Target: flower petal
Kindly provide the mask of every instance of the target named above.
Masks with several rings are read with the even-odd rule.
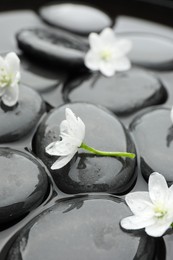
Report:
[[[100,63],[100,70],[102,74],[108,77],[109,77],[113,76],[115,72],[115,68],[114,64],[108,62],[104,62],[104,61]]]
[[[172,122],[173,124],[173,107],[172,105],[170,116]]]
[[[141,229],[147,226],[154,224],[154,219],[152,218],[147,218],[149,219],[139,217],[137,216],[131,216],[126,218],[125,218],[121,220],[121,226],[125,229],[134,230]]]
[[[118,71],[125,71],[130,69],[131,68],[131,64],[128,58],[124,57],[121,58],[116,60],[115,64],[114,62],[115,66],[114,64],[115,68],[115,70]]]
[[[91,33],[89,37],[89,42],[91,47],[89,51],[87,53],[84,60],[85,66],[94,71],[101,70],[102,74],[108,77],[113,76],[116,71],[116,70],[121,71],[126,70],[130,68],[130,61],[124,56],[131,50],[132,46],[132,45],[131,41],[124,39],[117,39],[114,32],[111,28],[105,28],[99,35],[95,33]]]
[[[149,195],[153,203],[155,204],[160,203],[158,204],[164,205],[167,201],[169,195],[169,191],[166,180],[165,180],[164,176],[156,172],[155,172],[151,174],[149,178]]]
[[[66,108],[65,112],[66,116],[66,119],[68,123],[71,130],[76,130],[77,119],[75,115],[70,108]]]
[[[154,237],[159,237],[163,235],[170,226],[171,224],[171,222],[165,222],[167,223],[161,224],[156,222],[154,225],[148,226],[145,228],[146,233],[151,236]]]
[[[64,133],[66,135],[70,134],[68,132],[68,124],[67,120],[63,120],[60,125],[60,133],[63,134]]]
[[[85,126],[83,122],[79,117],[77,118],[74,113],[73,113],[71,109],[67,108],[66,109],[66,119],[68,123],[68,125],[66,126],[68,129],[68,134],[74,139],[73,144],[76,144],[77,147],[79,147],[83,141],[85,134]],[[65,125],[64,126],[65,128]]]
[[[172,208],[173,202],[173,186],[172,184],[169,188],[169,194],[168,199],[166,203],[167,208],[171,209],[169,211],[169,215],[170,213],[173,217],[173,206]]]
[[[20,72],[17,72],[14,76],[13,74],[13,79],[12,86],[16,84],[20,84],[19,83],[21,77]]]
[[[67,126],[68,132],[69,135],[75,139],[76,139],[77,135],[78,127],[78,123],[77,119],[75,115],[72,111],[72,110],[68,108],[67,107],[65,111],[66,115],[66,120],[68,124]]]
[[[80,141],[81,139],[83,142],[85,135],[85,125],[83,121],[82,122],[81,118],[78,117],[78,125],[79,127],[77,135]]]
[[[16,85],[10,86],[5,88],[5,91],[2,97],[2,100],[4,104],[10,107],[15,105],[17,103],[19,96],[19,88],[18,84],[14,84]]]
[[[124,39],[118,39],[116,43],[117,47],[117,49],[118,47],[120,51],[121,49],[121,53],[124,55],[125,55],[130,52],[130,51],[132,48],[132,42],[130,40]]]
[[[97,52],[98,48],[100,48],[102,45],[101,40],[99,35],[95,33],[90,33],[89,38],[89,43],[92,50],[96,50]]]
[[[20,68],[20,61],[17,55],[13,52],[9,53],[6,55],[5,60],[6,64],[8,64],[8,73],[16,75],[18,72],[19,74]]]
[[[108,43],[110,45],[115,44],[116,39],[115,34],[115,32],[110,28],[105,28],[100,34],[100,38],[103,43]]]
[[[99,69],[100,58],[98,54],[98,53],[95,52],[91,50],[89,50],[85,56],[84,62],[85,66],[91,70],[95,71]]]
[[[50,143],[45,149],[47,154],[48,153],[49,155],[58,156],[66,156],[72,153],[73,153],[77,150],[76,147],[74,147],[71,143],[66,141],[67,140],[61,140],[63,141],[58,141]]]
[[[66,109],[65,111],[66,115],[66,120],[63,120],[60,125],[60,135],[63,139],[61,141],[53,142],[46,147],[45,150],[48,154],[56,156],[61,156],[52,166],[51,168],[52,170],[61,168],[71,160],[71,159],[75,154],[83,141],[85,133],[85,126],[82,120],[73,113],[71,109],[67,108]]]
[[[153,211],[153,204],[152,204],[150,199],[149,194],[148,192],[133,192],[135,193],[130,193],[126,195],[125,200],[127,204],[131,210],[135,215],[140,215],[144,216],[146,214],[148,216],[153,216],[154,212]]]
[[[57,160],[55,162],[51,167],[52,170],[57,170],[63,167],[72,159],[75,154],[76,153],[73,153],[69,155],[64,157],[64,156],[61,157]]]

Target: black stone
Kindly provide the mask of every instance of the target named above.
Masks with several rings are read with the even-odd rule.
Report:
[[[116,117],[107,111],[90,104],[80,103],[76,103],[72,104],[68,104],[52,111],[41,123],[35,135],[33,143],[33,148],[36,155],[48,166],[49,170],[51,166],[57,159],[57,157],[47,155],[45,152],[45,147],[53,141],[59,140],[59,126],[61,121],[65,119],[65,108],[67,107],[71,108],[73,112],[83,120],[86,126],[86,133],[84,142],[97,149],[109,151],[135,152],[135,147],[127,131]],[[130,189],[131,189],[136,179],[136,175],[134,170],[136,162],[135,159],[111,157],[102,157],[94,155],[79,149],[79,152],[74,157],[66,166],[59,170],[50,170],[56,184],[63,192],[68,193],[93,192],[108,192],[116,194],[125,193]]]
[[[72,32],[83,35],[87,35],[92,32],[99,32],[104,29],[104,28],[109,27],[112,25],[112,21],[108,15],[102,11],[98,9],[91,7],[93,6],[71,3],[61,3],[59,4],[48,5],[46,6],[41,8],[40,11],[40,16],[41,16],[43,20],[52,25]]]
[[[74,260],[80,259],[85,260],[97,260],[109,260],[118,259],[125,260],[129,259],[148,260],[153,260],[154,256],[156,240],[154,238],[147,236],[143,230],[136,232],[125,232],[120,227],[120,223],[121,219],[129,215],[130,213],[125,203],[118,198],[109,196],[84,196],[72,199],[64,199],[60,201],[57,201],[55,205],[41,214],[23,229],[9,251],[9,253],[6,259],[9,260],[17,260],[21,259],[25,260],[36,259],[46,259],[53,260],[58,259],[65,260],[69,259]]]
[[[100,104],[106,107],[116,114],[122,115],[131,113],[143,108],[153,105],[159,104],[164,102],[167,98],[167,94],[165,89],[160,81],[151,74],[142,70],[138,69],[131,69],[130,71],[115,74],[115,76],[109,78],[105,77],[99,73],[87,74],[72,79],[67,82],[64,88],[64,98],[65,102],[75,102],[73,101],[91,102],[95,104]]]
[[[132,41],[133,45],[133,47],[131,51],[128,56],[129,56],[130,60],[135,64],[143,66],[148,68],[162,70],[168,70],[173,69],[173,40],[159,35],[147,33],[129,33],[120,35]]]
[[[88,44],[85,41],[78,37],[60,30],[57,30],[56,33],[49,30],[41,29],[24,29],[17,34],[17,40],[19,48],[23,50],[25,54],[29,55],[29,56],[35,60],[41,61],[48,65],[57,66],[63,65],[67,68],[72,68],[78,66],[80,67],[84,65],[84,57],[85,53],[88,48]]]
[[[162,107],[161,108],[151,108],[144,112],[138,115],[134,120],[131,125],[131,129],[133,132],[136,144],[139,150],[141,165],[141,170],[144,177],[147,181],[151,173],[156,171],[163,175],[166,179],[169,184],[173,184],[173,162],[172,158],[173,150],[173,125],[170,118],[170,109]]]
[[[7,108],[1,101],[0,112],[0,122],[1,120],[0,129],[0,143],[4,143],[16,141],[17,140],[28,134],[37,124],[42,115],[44,114],[45,110],[45,105],[43,101],[38,93],[32,89],[22,85],[20,85],[20,91],[18,103],[13,107]]]
[[[38,162],[34,157],[28,154],[7,148],[0,148],[0,166],[1,170],[0,175],[0,227],[4,224],[10,223],[10,222],[22,217],[38,206],[43,200],[45,196],[48,191],[48,179],[45,170]]]

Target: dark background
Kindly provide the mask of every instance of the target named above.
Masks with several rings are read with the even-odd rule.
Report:
[[[81,0],[80,3],[87,3],[95,6],[105,10],[106,11],[115,18],[115,16],[120,14],[123,15],[130,15],[151,20],[152,21],[156,21],[173,27],[173,0],[87,0],[83,1]],[[52,0],[0,0],[0,11],[10,10],[15,9],[32,9],[37,11],[40,6],[47,3],[52,2]],[[69,2],[77,2],[73,0],[69,0]],[[55,2],[63,2],[58,0]]]

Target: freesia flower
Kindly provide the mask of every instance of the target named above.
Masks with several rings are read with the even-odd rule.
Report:
[[[126,195],[125,199],[127,204],[131,210],[134,215],[123,219],[121,222],[121,226],[125,229],[133,230],[145,228],[146,233],[151,236],[155,237],[159,237],[163,235],[168,228],[170,228],[173,221],[173,184],[169,189],[165,179],[160,173],[155,172],[150,175],[149,180],[149,192],[136,192]]]
[[[63,120],[60,125],[60,134],[61,140],[59,141],[53,142],[48,145],[45,150],[50,155],[55,156],[59,156],[59,157],[51,167],[52,170],[59,169],[65,166],[73,157],[78,150],[78,148],[82,148],[90,152],[98,155],[107,156],[118,156],[118,157],[122,156],[131,158],[135,158],[135,154],[126,152],[108,152],[97,150],[91,147],[84,143],[83,142],[85,135],[85,125],[82,120],[78,117],[77,118],[70,108],[66,108],[66,120]]]
[[[108,77],[113,76],[116,71],[124,71],[130,69],[131,65],[130,61],[129,60],[126,56],[126,54],[130,51],[132,47],[132,44],[130,40],[116,38],[114,31],[110,28],[107,28],[102,31],[100,35],[99,35],[95,33],[91,33],[89,36],[89,40],[90,48],[85,57],[85,58],[84,62],[86,67],[94,71],[101,71],[102,74]]]
[[[0,56],[0,96],[4,104],[10,107],[15,105],[17,103],[19,94],[19,90],[20,70],[20,61],[18,57],[15,53],[11,52],[12,53],[7,54],[5,58],[4,58]]]
[[[66,108],[66,120],[63,120],[60,125],[60,137],[63,139],[60,141],[53,142],[46,147],[46,152],[50,155],[60,156],[60,157],[51,167],[52,170],[61,168],[67,164],[72,158],[78,150],[78,147],[80,147],[82,143],[85,136],[85,126],[83,122],[79,117],[77,118],[73,112],[68,108]]]

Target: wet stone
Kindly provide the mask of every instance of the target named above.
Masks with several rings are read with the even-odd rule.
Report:
[[[18,31],[24,28],[33,27],[40,27],[38,28],[45,26],[39,18],[34,12],[30,10],[26,10],[18,11],[14,10],[16,11],[1,12],[0,19],[0,35],[4,35],[1,37],[0,46],[0,52],[2,53],[14,51],[18,51],[18,49],[16,43],[15,36]]]
[[[20,56],[21,68],[21,83],[30,87],[36,90],[41,93],[44,93],[52,90],[56,88],[61,82],[61,74],[48,69],[40,64],[35,63],[28,59],[23,55]]]
[[[173,40],[172,40],[168,38],[157,35],[155,35],[147,33],[129,33],[125,34],[120,35],[132,41],[133,45],[133,47],[131,51],[128,56],[134,64],[143,66],[148,68],[162,70],[168,70],[173,69]]]
[[[52,107],[56,107],[64,103],[63,101],[62,88],[63,81],[65,80],[66,76],[64,72],[60,70],[49,68],[44,64],[42,64],[34,62],[27,57],[23,55],[20,56],[21,66],[21,83],[34,89],[39,92],[43,99],[47,104]]]
[[[44,169],[33,156],[31,156],[28,154],[7,148],[0,148],[0,166],[1,170],[0,175],[1,180],[0,183],[0,228],[4,224],[9,224],[10,222],[22,217],[38,206],[43,200],[48,190],[48,181],[46,173]]]
[[[104,28],[109,27],[112,25],[112,21],[108,15],[102,11],[91,6],[79,4],[71,3],[62,3],[58,4],[48,5],[46,6],[41,8],[40,11],[40,16],[41,16],[43,20],[52,25],[72,32],[83,35],[87,35],[92,32],[99,32],[104,29]]]
[[[160,81],[151,74],[143,70],[134,68],[126,72],[117,73],[112,77],[108,78],[100,74],[101,73],[85,74],[77,78],[70,79],[66,84],[64,88],[64,98],[65,102],[73,102],[78,101],[95,103],[96,104],[100,104],[106,107],[116,114],[123,115],[138,111],[140,109],[153,105],[159,104],[164,102],[167,98],[167,94],[165,89]]]
[[[28,134],[37,124],[39,120],[44,113],[45,111],[45,105],[39,94],[35,91],[30,88],[26,87],[27,86],[20,85],[20,91],[18,103],[13,107],[10,108],[5,106],[1,101],[0,110],[0,121],[4,123],[0,123],[0,143],[4,143],[16,141],[17,140]]]
[[[80,149],[69,163],[61,169],[57,170],[51,170],[50,167],[57,159],[54,155],[53,157],[45,153],[45,147],[53,141],[59,140],[59,126],[61,121],[65,119],[65,108],[67,107],[71,108],[74,113],[82,119],[86,126],[86,133],[84,141],[86,143],[97,149],[108,151],[112,151],[135,152],[135,147],[128,133],[117,118],[113,114],[94,105],[82,103],[75,103],[66,105],[52,111],[41,123],[35,135],[33,142],[33,149],[37,156],[47,165],[50,170],[56,184],[63,192],[71,194],[71,193],[94,192],[108,192],[116,194],[127,193],[129,189],[131,189],[136,179],[135,168],[136,160],[127,158],[105,157],[97,156]]]
[[[162,253],[162,259],[171,260],[172,260],[173,252],[172,244],[173,240],[173,232],[170,228],[166,233],[166,234],[163,238],[162,244],[164,245],[161,248],[159,254],[160,252],[160,257]]]
[[[88,47],[86,42],[80,38],[69,33],[59,30],[56,31],[56,33],[49,30],[41,29],[24,29],[17,34],[17,40],[19,48],[32,59],[44,62],[46,64],[54,66],[63,65],[67,68],[72,68],[77,66],[79,67],[84,65],[84,55]]]
[[[138,18],[131,16],[121,15],[117,17],[116,18],[116,19],[114,27],[114,31],[117,33],[132,33],[136,35],[136,32],[146,33],[150,35],[151,37],[151,34],[155,36],[156,34],[163,37],[168,38],[173,40],[173,36],[171,27],[165,26],[166,25],[156,23],[149,20],[143,19],[138,17]]]
[[[66,199],[59,201],[52,207],[41,214],[23,229],[12,246],[6,259],[9,260],[16,260],[20,259],[27,260],[38,259],[36,260],[46,259],[53,260],[58,259],[65,260],[70,259],[75,260],[79,259],[86,260],[97,260],[95,259],[104,260],[120,259],[123,260],[131,259],[146,260],[153,260],[155,248],[155,239],[146,235],[144,231],[132,232],[125,232],[120,227],[120,223],[121,219],[129,215],[129,210],[123,201],[115,197],[102,196],[98,197],[94,196],[83,196],[72,199]]]
[[[173,162],[172,158],[173,150],[173,125],[170,118],[170,109],[165,107],[159,108],[151,108],[144,112],[138,115],[134,120],[131,125],[131,129],[133,132],[136,144],[139,150],[141,165],[141,169],[143,176],[147,181],[149,176],[152,172],[158,172],[164,176],[169,184],[173,184]]]

